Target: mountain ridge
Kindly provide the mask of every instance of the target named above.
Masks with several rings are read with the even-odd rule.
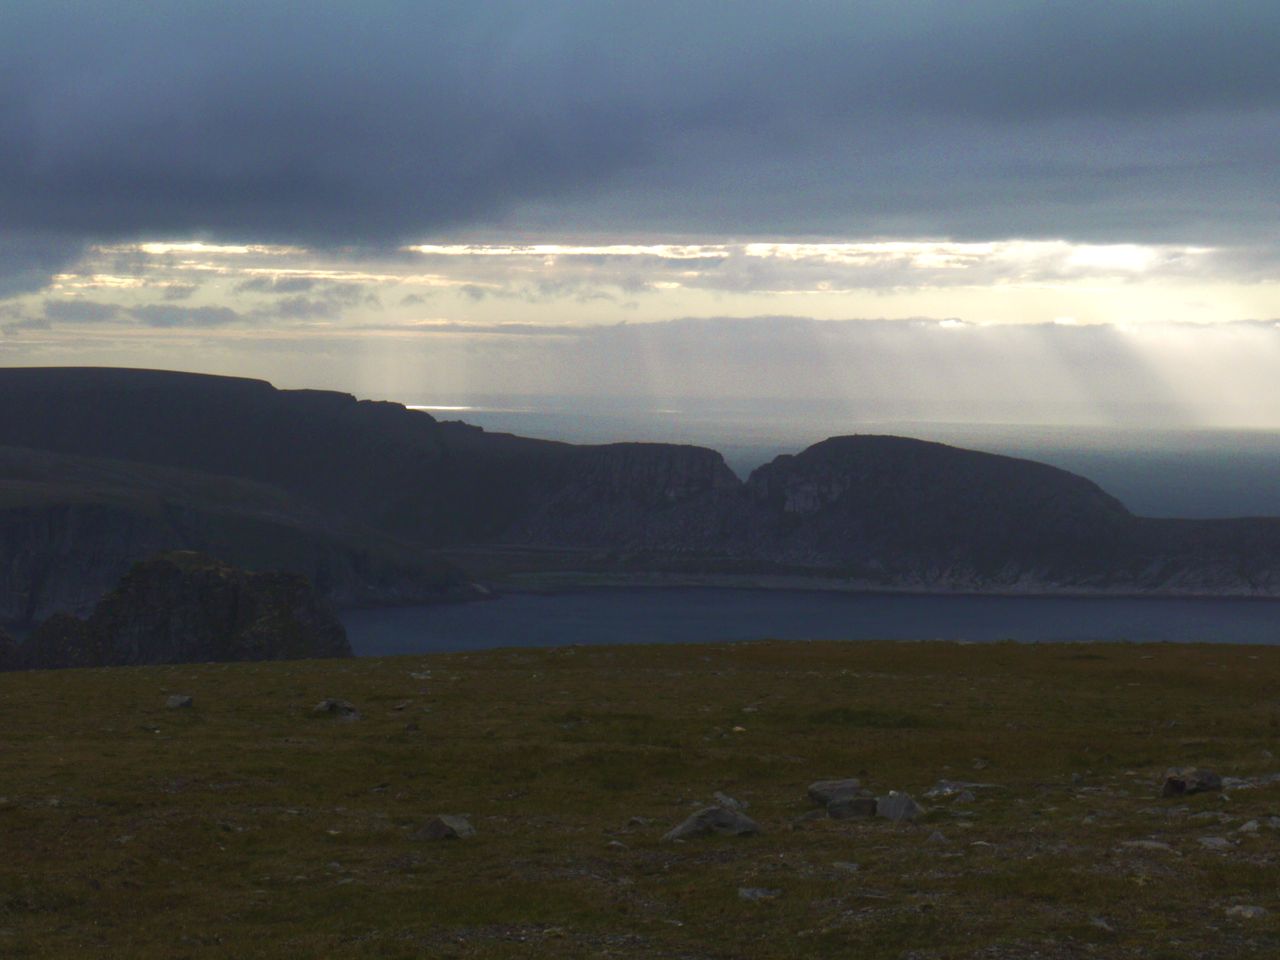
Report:
[[[581,570],[731,572],[744,570],[839,579],[861,588],[1030,592],[1034,590],[1280,596],[1280,519],[1170,520],[1139,517],[1087,478],[1043,463],[902,437],[871,435],[832,437],[761,466],[741,481],[714,449],[650,442],[578,445],[493,432],[394,404],[319,390],[280,390],[261,380],[114,368],[0,368],[0,449],[0,510],[0,622],[22,620],[16,612],[68,603],[73,590],[35,601],[18,575],[38,558],[54,573],[72,557],[89,558],[71,578],[113,582],[125,557],[101,560],[133,535],[146,547],[225,550],[231,562],[261,567],[266,560],[252,542],[305,541],[283,566],[318,579],[322,591],[339,602],[393,602],[468,596],[469,575],[441,558],[456,550],[564,552]],[[110,490],[127,521],[57,555],[30,530],[84,529],[85,491],[102,501]],[[21,519],[30,543],[6,534]],[[160,531],[155,516],[179,518]],[[62,490],[80,475],[84,491]],[[175,536],[178,526],[200,535]]]

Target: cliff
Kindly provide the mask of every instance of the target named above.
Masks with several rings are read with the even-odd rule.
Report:
[[[392,602],[468,596],[468,577],[438,560],[442,550],[466,549],[470,556],[556,553],[575,569],[675,569],[695,573],[774,572],[840,578],[857,587],[1026,592],[1045,590],[1280,596],[1280,520],[1172,521],[1137,517],[1089,480],[1048,465],[898,437],[835,437],[761,467],[743,484],[715,451],[683,445],[636,443],[580,446],[499,434],[335,392],[278,390],[260,381],[154,371],[97,369],[0,369],[0,463],[0,621],[30,621],[54,609],[79,609],[134,560],[158,549],[198,548],[255,569],[286,569],[303,574],[337,602]]]
[[[1109,568],[1123,549],[1134,519],[1122,504],[1083,477],[1040,463],[892,436],[855,436],[828,439],[794,456],[783,456],[753,472],[746,492],[774,521],[747,544],[747,548],[785,563],[839,568],[849,573],[894,583],[904,579],[951,585],[1083,578]]]
[[[676,554],[722,550],[727,535],[742,509],[740,482],[717,452],[698,447],[663,444],[623,443],[576,448],[572,457],[566,457],[530,491],[528,512],[502,530],[501,539],[508,543],[617,550],[644,550]]]
[[[16,651],[16,663],[29,668],[52,668],[225,661],[342,657],[352,655],[342,625],[303,577],[281,573],[250,573],[195,553],[173,553],[135,564],[114,590],[102,598],[86,621],[67,614],[57,614],[42,623]]]
[[[72,456],[29,449],[0,447],[0,622],[32,623],[57,611],[84,613],[141,558],[169,550],[200,550],[247,568],[284,570],[303,575],[335,603],[369,603],[419,601],[465,595],[470,587],[462,573],[439,560],[421,556],[389,536],[330,517],[269,485],[235,478],[118,460]]]

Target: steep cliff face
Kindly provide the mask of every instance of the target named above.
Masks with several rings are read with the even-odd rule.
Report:
[[[14,638],[4,631],[0,629],[0,672],[19,669],[21,665],[21,653],[19,644]]]
[[[43,622],[19,648],[18,659],[25,667],[40,668],[335,657],[352,655],[342,625],[302,576],[279,573],[249,573],[195,553],[173,553],[135,564],[114,590],[103,597],[87,620],[60,613]]]
[[[407,602],[464,595],[469,587],[461,572],[444,563],[415,555],[390,539],[330,519],[272,487],[242,480],[144,464],[0,447],[0,623],[30,623],[59,611],[84,614],[138,559],[166,550],[199,550],[252,569],[280,569],[306,576],[328,598],[341,603]]]
[[[751,474],[746,493],[775,520],[751,546],[783,561],[848,567],[890,577],[911,571],[938,578],[1017,578],[1032,572],[1043,576],[1104,566],[1127,536],[1134,520],[1122,504],[1085,479],[1047,465],[897,437],[859,436],[829,439],[795,456],[781,457]]]
[[[1047,465],[897,437],[836,437],[763,466],[742,485],[713,450],[664,444],[581,446],[496,434],[403,408],[321,391],[282,391],[255,381],[148,370],[0,370],[0,442],[29,448],[8,458],[0,448],[0,622],[30,620],[55,609],[81,609],[134,559],[157,549],[198,548],[248,566],[299,571],[339,602],[395,602],[467,595],[466,577],[431,559],[439,548],[463,546],[474,553],[533,547],[628,569],[815,572],[867,585],[970,590],[1075,589],[1280,594],[1280,522],[1263,520],[1180,522],[1139,519],[1090,481]]]
[[[717,452],[698,447],[658,444],[624,443],[575,449],[530,492],[528,512],[500,536],[506,542],[545,545],[686,552],[723,548],[727,531],[740,507],[740,483]]]

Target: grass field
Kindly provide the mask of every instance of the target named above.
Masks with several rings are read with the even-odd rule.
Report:
[[[588,957],[775,958],[1277,957],[1280,947],[1280,785],[1265,782],[1280,766],[1280,649],[1258,647],[758,643],[698,647],[570,648],[343,661],[181,666],[0,675],[0,956],[8,958]],[[808,782],[848,776],[915,795],[929,810],[921,821],[806,819]],[[662,843],[661,836],[720,790],[748,803],[762,834]],[[1190,763],[1249,781],[1216,793],[1160,800],[1158,780],[1166,767]],[[478,834],[468,840],[428,841],[414,834],[436,813],[468,815]],[[985,782],[971,802],[921,797],[940,778]],[[363,717],[349,722],[310,712],[326,696],[353,701]],[[165,709],[168,693],[192,694],[193,709]],[[1234,907],[1263,907],[1263,916],[1239,916]]]

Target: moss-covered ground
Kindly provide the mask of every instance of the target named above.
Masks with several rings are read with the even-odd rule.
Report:
[[[755,643],[694,647],[565,648],[345,661],[182,666],[0,675],[0,956],[8,958],[590,957],[787,958],[1280,957],[1280,803],[1280,757],[1280,647]],[[805,819],[809,781],[849,776],[916,795],[930,812],[920,821]],[[761,835],[664,843],[660,837],[719,790],[748,803]],[[1220,792],[1161,800],[1158,779],[1168,765],[1200,764],[1245,781]],[[466,814],[478,832],[469,840],[425,841],[414,834],[435,813]],[[981,782],[972,800],[922,798],[942,778]],[[355,722],[311,714],[324,697],[348,699],[363,713]],[[192,694],[193,709],[165,709],[169,693]],[[1235,916],[1232,907],[1262,907],[1262,916]],[[744,899],[742,888],[769,890],[762,899]]]

